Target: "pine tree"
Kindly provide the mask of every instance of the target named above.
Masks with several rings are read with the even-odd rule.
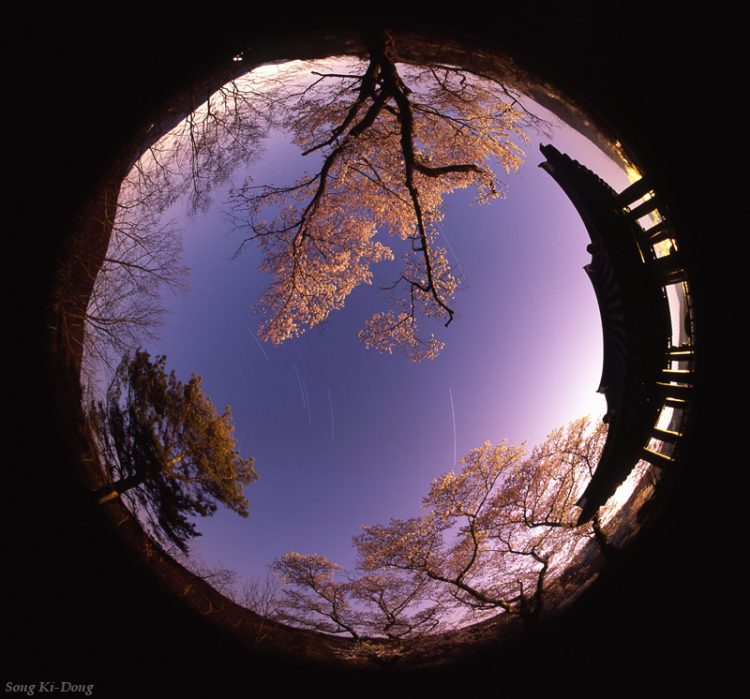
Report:
[[[253,458],[244,458],[237,452],[230,407],[219,416],[214,406],[202,390],[200,377],[193,374],[187,384],[178,380],[174,372],[166,372],[166,357],[160,356],[152,360],[146,352],[140,352],[124,356],[107,391],[105,399],[92,405],[91,416],[104,464],[112,482],[97,493],[98,503],[104,503],[126,493],[137,511],[145,516],[154,534],[164,542],[172,543],[186,552],[188,539],[199,535],[190,515],[212,516],[220,503],[244,517],[248,516],[248,502],[243,493],[243,486],[257,479]]]

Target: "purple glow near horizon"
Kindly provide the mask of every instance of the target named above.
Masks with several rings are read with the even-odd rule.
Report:
[[[244,578],[264,577],[268,563],[285,552],[320,553],[345,566],[353,564],[352,538],[361,525],[416,515],[432,479],[456,466],[455,459],[486,440],[537,443],[552,429],[585,413],[603,411],[603,401],[595,392],[600,378],[602,349],[601,324],[593,290],[582,268],[589,260],[586,231],[572,204],[549,176],[538,168],[540,137],[532,133],[524,167],[507,178],[508,198],[483,206],[469,205],[474,193],[462,190],[448,197],[441,229],[454,266],[466,284],[455,297],[456,320],[440,335],[447,345],[439,357],[416,365],[401,355],[382,355],[361,345],[355,334],[372,312],[389,307],[376,286],[393,281],[393,265],[375,266],[375,284],[356,288],[341,311],[335,312],[325,324],[279,346],[258,341],[257,318],[250,309],[267,280],[256,270],[261,257],[251,246],[237,260],[229,261],[241,238],[222,212],[229,186],[214,194],[215,207],[205,215],[179,221],[184,231],[184,262],[191,268],[190,293],[165,299],[169,317],[160,340],[146,348],[153,354],[166,354],[168,367],[185,380],[192,372],[202,376],[205,391],[219,409],[231,404],[240,453],[255,456],[260,480],[247,488],[251,515],[246,521],[221,508],[214,517],[197,522],[202,535],[193,546],[195,554],[210,566],[231,568]],[[625,171],[577,132],[559,125],[547,141],[583,163],[620,191],[629,183]],[[267,143],[265,155],[248,170],[256,179],[278,182],[299,175],[300,156],[278,131]]]

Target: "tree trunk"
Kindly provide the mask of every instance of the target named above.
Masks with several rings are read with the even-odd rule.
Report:
[[[119,480],[113,483],[109,484],[94,492],[94,496],[97,504],[101,505],[118,498],[121,494],[139,485],[144,482],[145,477],[141,475],[133,475]]]
[[[601,553],[608,559],[616,558],[620,553],[620,549],[613,545],[606,534],[601,528],[601,523],[597,514],[592,521],[592,529],[594,536],[594,538],[599,546]]]

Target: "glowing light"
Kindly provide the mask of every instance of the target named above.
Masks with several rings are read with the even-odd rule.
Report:
[[[634,166],[630,164],[626,164],[625,169],[627,176],[630,182],[633,183],[641,179],[642,177],[641,173]]]
[[[615,153],[622,163],[630,183],[634,183],[642,178],[642,175],[635,165],[630,160],[625,153],[621,142],[615,141],[613,148]]]

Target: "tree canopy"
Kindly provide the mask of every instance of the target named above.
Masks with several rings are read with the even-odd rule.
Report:
[[[292,625],[336,635],[342,634],[357,639],[361,637],[383,636],[393,641],[420,636],[436,628],[440,621],[441,604],[436,600],[430,600],[430,581],[383,570],[370,574],[363,573],[340,580],[335,577],[343,572],[342,567],[319,554],[304,554],[289,552],[273,563],[272,570],[284,583],[283,591],[276,601],[275,619]]]
[[[274,129],[286,130],[314,170],[290,184],[256,184],[250,179],[231,191],[232,216],[245,237],[236,253],[253,240],[263,252],[262,268],[272,280],[255,304],[262,318],[258,337],[279,344],[326,320],[360,284],[373,284],[373,264],[400,259],[399,270],[384,287],[391,299],[390,306],[367,317],[358,335],[364,345],[386,353],[403,352],[414,361],[437,357],[445,342],[432,331],[451,324],[455,316],[454,299],[464,280],[452,269],[441,231],[445,197],[456,190],[473,187],[479,204],[504,196],[505,185],[500,178],[521,166],[527,128],[544,128],[545,122],[524,108],[517,93],[507,86],[455,66],[427,59],[418,64],[401,62],[397,42],[386,32],[366,32],[364,58],[311,61],[270,74],[255,70],[223,86],[145,149],[121,185],[112,219],[112,238],[83,319],[86,332],[84,368],[104,362],[110,368],[124,352],[132,352],[151,337],[162,318],[161,291],[186,289],[186,268],[180,264],[179,232],[161,216],[182,196],[190,213],[208,209],[214,189],[241,167],[248,167],[263,151],[264,141]]]
[[[244,458],[237,452],[229,406],[220,416],[201,388],[201,377],[193,375],[186,384],[178,380],[174,371],[166,373],[166,356],[151,358],[145,351],[124,356],[107,391],[105,399],[94,404],[90,412],[105,466],[113,482],[102,493],[101,502],[126,492],[136,508],[146,517],[156,537],[186,551],[188,539],[199,535],[190,516],[211,516],[220,503],[243,517],[248,516],[248,501],[243,493],[243,486],[257,479],[253,458]]]
[[[606,425],[594,426],[587,416],[552,431],[544,442],[529,451],[525,445],[486,442],[463,456],[459,471],[451,471],[434,480],[423,502],[423,513],[415,518],[391,520],[388,524],[366,525],[352,540],[359,556],[356,569],[348,572],[322,555],[290,552],[274,562],[272,569],[284,583],[274,616],[280,621],[327,633],[348,635],[356,639],[380,636],[394,641],[416,637],[501,613],[522,619],[526,624],[536,623],[544,612],[569,594],[566,569],[575,561],[583,561],[593,550],[613,556],[618,550],[609,538],[610,526],[599,517],[593,522],[577,526],[575,502],[593,473],[606,437]]]
[[[347,297],[357,285],[373,283],[372,263],[395,259],[394,248],[375,237],[381,230],[402,241],[401,274],[388,289],[396,295],[394,308],[372,314],[358,335],[364,344],[384,352],[403,351],[414,361],[436,357],[444,343],[433,333],[422,332],[419,320],[436,319],[448,326],[456,315],[451,301],[460,285],[441,243],[439,227],[445,195],[473,185],[480,204],[503,195],[504,187],[496,173],[515,171],[522,163],[523,150],[513,141],[527,141],[524,127],[539,122],[521,108],[508,88],[455,67],[435,63],[416,66],[399,63],[396,45],[386,32],[368,37],[368,60],[356,62],[345,72],[313,71],[314,81],[302,86],[298,75],[280,85],[275,103],[302,154],[320,158],[319,169],[287,186],[247,183],[233,192],[235,214],[247,236],[241,246],[256,240],[265,256],[261,268],[273,277],[258,305],[263,318],[259,337],[279,344],[324,321],[332,311],[342,308]]]

